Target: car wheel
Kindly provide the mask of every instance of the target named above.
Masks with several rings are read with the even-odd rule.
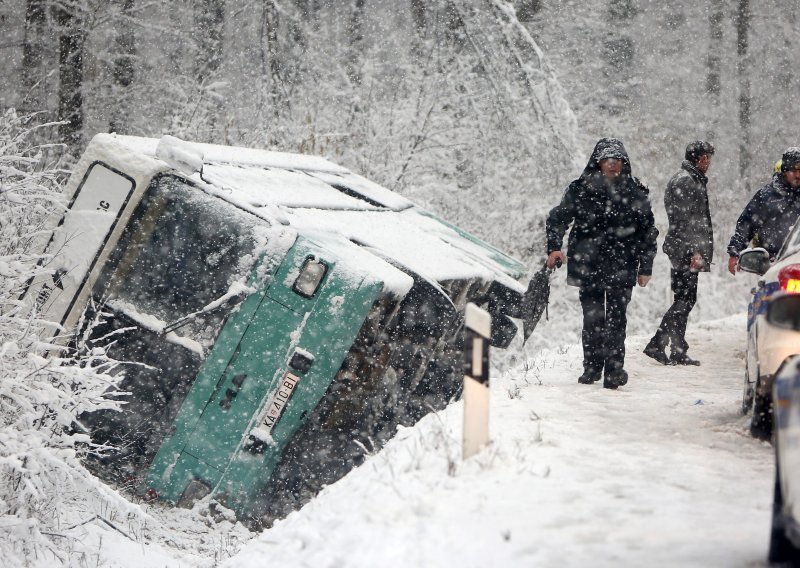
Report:
[[[755,438],[763,440],[771,440],[773,424],[772,402],[770,395],[765,395],[755,392],[753,400],[753,415],[750,428],[751,435]]]
[[[780,484],[779,465],[776,457],[776,465],[772,519],[768,557],[770,563],[790,563],[795,566],[800,559],[800,552],[786,536],[785,527],[785,522],[782,511],[783,505],[782,489]]]

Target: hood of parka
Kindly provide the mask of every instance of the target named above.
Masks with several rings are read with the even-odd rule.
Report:
[[[614,158],[621,159],[623,163],[622,171],[620,177],[629,177],[632,175],[630,162],[628,154],[620,140],[615,138],[601,138],[597,143],[591,155],[588,163],[581,175],[581,179],[588,180],[601,175],[599,163],[601,159]]]

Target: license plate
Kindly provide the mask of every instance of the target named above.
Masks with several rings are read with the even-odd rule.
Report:
[[[264,417],[261,423],[261,427],[270,433],[282,414],[299,381],[299,377],[288,371],[282,379],[277,389],[270,398],[265,410]]]

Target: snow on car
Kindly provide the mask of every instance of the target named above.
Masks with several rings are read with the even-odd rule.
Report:
[[[778,293],[800,293],[800,224],[796,224],[787,237],[780,251],[772,264],[766,250],[760,248],[748,249],[739,254],[739,266],[741,270],[758,274],[763,276],[752,290],[752,298],[748,308],[748,341],[742,410],[745,414],[752,408],[751,433],[756,437],[769,439],[772,429],[772,388],[775,377],[781,367],[792,355],[800,354],[800,330],[772,325],[767,320],[766,315],[771,302]]]
[[[454,399],[460,393],[463,310],[468,301],[487,305],[496,323],[492,345],[506,347],[517,329],[508,317],[519,317],[525,265],[388,190],[322,158],[179,141],[100,134],[91,141],[66,187],[73,197],[69,209],[57,223],[46,248],[50,259],[29,286],[24,299],[46,320],[62,345],[112,359],[121,383],[106,395],[125,401],[123,411],[99,411],[79,417],[95,441],[114,447],[89,465],[102,476],[130,486],[140,495],[186,506],[208,495],[250,520],[271,519],[297,507],[362,460],[365,452],[390,439],[399,424],[409,424]]]

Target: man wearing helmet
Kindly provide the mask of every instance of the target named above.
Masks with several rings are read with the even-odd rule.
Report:
[[[681,168],[669,181],[665,193],[664,200],[670,226],[662,248],[671,261],[671,287],[674,297],[674,302],[665,314],[657,331],[643,352],[662,364],[699,365],[698,361],[687,356],[688,346],[685,335],[689,315],[697,300],[698,272],[708,272],[713,257],[713,235],[707,190],[707,173],[715,151],[711,142],[695,141],[687,145]],[[671,344],[671,356],[667,356],[664,349]]]
[[[800,215],[800,147],[790,147],[783,154],[779,173],[774,174],[770,182],[760,189],[749,202],[738,219],[735,231],[730,240],[728,247],[729,260],[728,267],[729,272],[735,275],[739,252],[748,246],[751,241],[756,239],[759,246],[767,250],[770,256],[774,258],[779,251],[788,233]]]

